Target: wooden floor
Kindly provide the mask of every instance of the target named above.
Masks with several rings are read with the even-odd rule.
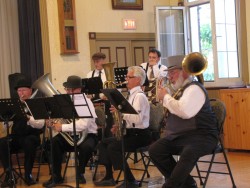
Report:
[[[237,188],[250,188],[250,152],[228,152],[228,156]],[[207,188],[228,188],[232,186],[229,176],[225,175],[211,174],[211,175],[208,181]],[[159,188],[161,187],[163,180],[162,176],[159,172],[155,167],[150,167],[149,170],[151,177],[148,179],[150,183],[144,183],[142,187]],[[35,185],[29,187],[32,188],[38,188],[42,187],[42,183],[49,179],[49,171],[47,165],[43,165],[42,168],[39,182]],[[74,168],[69,168],[66,176],[65,185],[69,185],[75,187],[75,177]],[[85,177],[87,180],[87,184],[83,185],[80,185],[80,187],[91,188],[95,187],[92,181],[92,171],[87,167]],[[105,173],[104,168],[100,167],[98,171],[97,178],[102,178]],[[22,188],[27,187],[20,179],[17,185],[18,188]],[[137,178],[141,175],[141,172],[135,171],[134,173]],[[115,172],[113,177],[117,177],[117,172]],[[219,160],[222,158],[220,154],[217,159]],[[219,169],[221,167],[215,166],[215,169]],[[35,169],[34,171],[34,177],[36,174]],[[0,169],[0,173],[4,170]],[[142,164],[138,163],[137,166]],[[135,165],[132,162],[131,165]],[[62,187],[67,187],[65,186],[59,186]],[[195,170],[192,172],[195,173]],[[198,184],[198,178],[197,181]]]

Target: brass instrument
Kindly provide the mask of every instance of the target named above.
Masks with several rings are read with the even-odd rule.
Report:
[[[104,88],[117,88],[115,87],[119,84],[115,84],[114,79],[114,68],[115,62],[111,63],[112,62],[103,64],[103,69],[104,69],[107,80],[107,81],[104,82],[103,87]],[[118,139],[116,140],[120,140],[123,133],[122,134],[121,125],[121,117],[119,113],[119,112],[115,111],[117,112],[113,113],[114,124],[117,124],[118,126],[118,128],[115,134],[115,137]],[[125,82],[121,82],[123,83],[118,83],[120,84],[127,83]]]
[[[204,83],[203,73],[206,69],[208,65],[208,63],[206,57],[201,54],[202,53],[197,52],[193,52],[185,56],[182,62],[182,67],[184,71],[192,75],[197,77],[198,81],[202,84]]]
[[[33,88],[40,91],[48,97],[52,97],[54,95],[60,94],[55,88],[52,84],[49,79],[49,73],[47,73],[39,78],[32,84],[32,88]],[[72,146],[74,146],[74,141],[70,134],[66,132],[59,132],[68,143]],[[86,137],[87,135],[87,130],[86,130],[79,134],[79,140],[77,141],[77,145],[81,144]],[[53,121],[55,122],[66,123],[71,123],[72,120],[64,119],[57,119]]]
[[[197,52],[193,52],[185,56],[182,62],[182,67],[184,71],[193,76],[196,76],[199,82],[202,84],[204,83],[203,74],[202,74],[206,69],[208,65],[208,63],[206,59],[201,53]],[[175,93],[170,83],[169,82],[163,86],[162,81],[160,81],[158,86],[159,88],[163,88],[163,87],[168,89],[171,91],[172,95],[173,98],[178,99],[179,95],[183,90],[183,87],[179,88]],[[166,115],[168,112],[168,110],[166,110],[165,113]]]

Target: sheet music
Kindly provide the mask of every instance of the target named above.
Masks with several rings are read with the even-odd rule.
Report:
[[[93,118],[97,118],[97,117],[94,106],[90,99],[87,98],[85,94],[74,94],[74,105],[77,113],[79,117],[93,116]]]

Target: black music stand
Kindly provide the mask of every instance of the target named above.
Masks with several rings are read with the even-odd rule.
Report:
[[[29,109],[31,114],[33,115],[34,119],[56,119],[60,118],[67,119],[72,119],[73,121],[74,148],[75,158],[75,163],[76,183],[76,187],[78,188],[79,186],[78,171],[78,158],[77,145],[76,134],[75,119],[78,118],[92,118],[94,113],[93,110],[91,110],[84,94],[74,94],[70,96],[70,95],[66,94],[63,94],[59,95],[54,95],[54,97],[42,98],[30,99],[26,100],[26,103]],[[53,163],[54,165],[53,158],[53,152],[52,141],[50,145],[51,153],[51,169],[52,173],[51,174],[53,179]],[[52,139],[52,129],[53,128],[49,127],[50,133],[50,139]],[[39,106],[39,111],[37,108],[38,104]],[[68,185],[67,187],[73,187]],[[65,185],[60,185],[63,186],[67,186]]]
[[[93,77],[91,78],[86,78],[82,79],[83,88],[84,93],[91,94],[97,94],[101,93],[101,89],[103,89],[103,83],[101,79],[101,77]]]
[[[0,178],[5,174],[7,173],[7,171],[11,174],[10,175],[8,182],[9,182],[11,186],[16,187],[16,183],[15,176],[16,174],[18,178],[19,176],[26,184],[26,180],[21,176],[21,174],[16,171],[12,166],[11,154],[10,147],[10,140],[11,140],[9,132],[9,121],[12,121],[20,119],[27,119],[27,116],[22,106],[22,102],[18,99],[17,98],[15,99],[0,99],[0,122],[4,122],[5,126],[6,124],[7,132],[7,137],[6,135],[7,141],[7,145],[9,158],[8,159],[9,165],[8,169],[2,174]]]
[[[109,100],[112,105],[118,110],[120,119],[121,119],[121,115],[122,113],[127,114],[138,114],[131,104],[127,101],[121,93],[116,89],[103,89],[102,91],[104,94]],[[125,187],[127,188],[127,179],[125,169],[125,156],[124,137],[126,128],[126,124],[124,122],[119,125],[121,128],[122,136],[121,134],[122,151],[123,161],[124,179]]]

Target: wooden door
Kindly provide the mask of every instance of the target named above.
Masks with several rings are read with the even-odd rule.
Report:
[[[139,65],[144,62],[148,60],[148,50],[155,47],[155,35],[152,33],[89,33],[90,39],[90,51],[91,55],[97,52],[101,52],[106,54],[107,58],[106,59],[107,62],[117,62],[117,67],[124,67],[128,66]]]

